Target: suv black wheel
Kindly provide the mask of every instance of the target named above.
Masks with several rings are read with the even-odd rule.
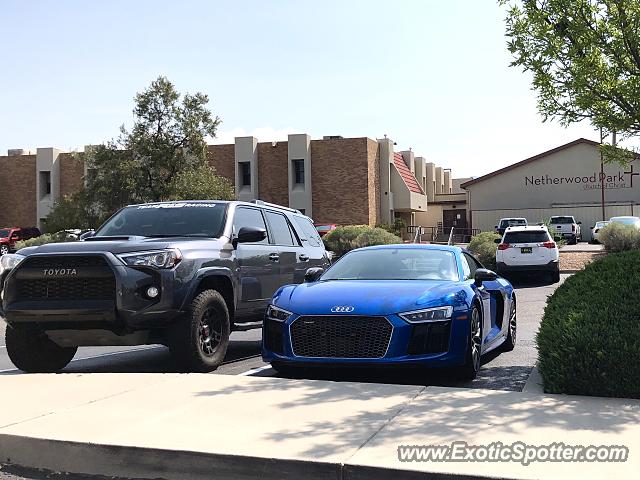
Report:
[[[469,380],[475,379],[480,368],[481,360],[482,334],[482,320],[480,311],[476,304],[474,305],[471,311],[470,326],[467,349],[465,356],[465,362],[463,366],[459,368],[459,375],[462,379]]]
[[[42,331],[35,327],[24,325],[17,325],[11,326],[7,325],[5,336],[5,341],[8,355],[14,365],[19,369],[28,373],[53,373],[61,370],[70,363],[77,351],[77,347],[61,347],[48,338]]]
[[[224,360],[229,342],[230,328],[229,315],[226,303],[220,293],[214,290],[205,290],[196,296],[190,304],[186,318],[179,322],[171,329],[168,341],[171,353],[179,364],[186,370],[205,373],[215,370]]]
[[[502,346],[502,351],[512,351],[515,347],[517,330],[516,307],[516,302],[515,297],[511,303],[509,318],[508,332],[507,337],[504,342]]]

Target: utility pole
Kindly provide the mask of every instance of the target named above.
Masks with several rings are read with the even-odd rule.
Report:
[[[605,205],[605,189],[604,184],[605,180],[604,167],[604,160],[603,156],[602,145],[604,140],[604,136],[602,126],[600,129],[600,154],[601,170],[600,174],[601,194],[601,198],[602,220],[606,222]]]

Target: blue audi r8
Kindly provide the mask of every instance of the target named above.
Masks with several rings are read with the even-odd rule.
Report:
[[[307,270],[304,284],[284,286],[276,292],[267,310],[263,327],[263,359],[283,374],[305,366],[359,365],[368,366],[398,365],[430,367],[457,367],[461,375],[470,379],[475,377],[480,367],[482,355],[498,348],[504,351],[513,349],[516,341],[516,298],[512,285],[492,271],[485,269],[473,255],[460,247],[413,244],[368,247],[350,251],[326,271],[316,268]]]

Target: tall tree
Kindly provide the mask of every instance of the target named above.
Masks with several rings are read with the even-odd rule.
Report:
[[[499,0],[500,4],[507,6],[506,30],[509,51],[515,56],[512,65],[533,73],[533,88],[538,94],[538,108],[544,119],[557,119],[564,125],[586,120],[608,132],[618,132],[625,138],[636,136],[640,133],[640,0]]]
[[[171,199],[234,199],[234,191],[231,183],[217,174],[207,161],[206,137],[214,137],[221,120],[207,109],[208,97],[201,93],[180,95],[172,84],[164,77],[159,77],[146,89],[135,96],[133,127],[129,130],[122,126],[118,138],[90,148],[80,155],[87,163],[87,178],[86,187],[70,197],[61,199],[47,219],[47,230],[58,230],[63,228],[94,227],[119,208],[128,204]]]

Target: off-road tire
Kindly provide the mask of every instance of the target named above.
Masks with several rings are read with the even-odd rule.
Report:
[[[14,365],[19,369],[28,373],[53,373],[61,370],[70,363],[77,351],[77,347],[61,347],[48,338],[41,330],[34,326],[28,325],[17,325],[11,326],[7,325],[5,335],[5,343],[9,357]]]
[[[229,342],[230,328],[229,312],[225,301],[221,294],[215,290],[204,290],[195,297],[189,306],[185,317],[179,320],[169,331],[167,342],[174,358],[181,368],[187,371],[204,373],[216,370],[222,363],[225,357]]]

